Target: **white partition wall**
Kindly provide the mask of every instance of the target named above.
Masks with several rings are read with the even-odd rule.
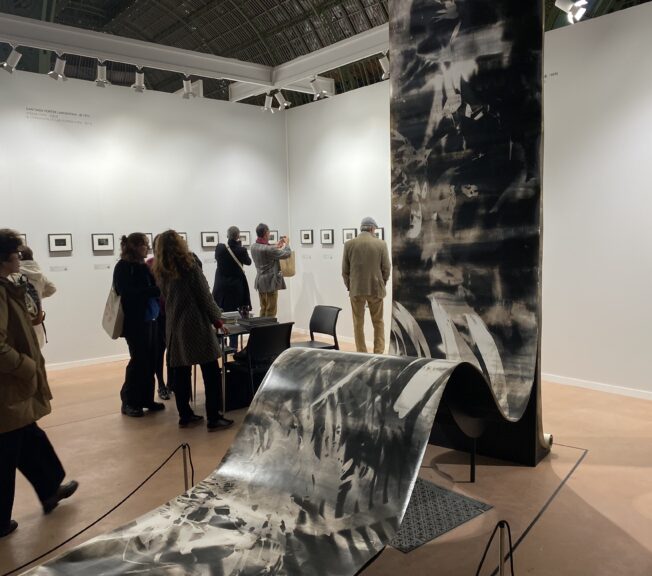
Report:
[[[112,342],[100,328],[101,314],[112,279],[112,268],[119,255],[119,236],[134,231],[157,233],[169,227],[188,233],[189,246],[203,260],[205,273],[212,286],[215,269],[213,251],[201,248],[200,232],[217,230],[224,239],[227,227],[234,224],[255,236],[255,225],[262,220],[279,229],[287,229],[287,168],[284,121],[280,115],[262,114],[258,108],[210,100],[184,100],[178,95],[150,92],[138,94],[129,89],[112,86],[102,89],[87,81],[56,82],[43,75],[16,72],[12,75],[0,73],[0,138],[3,144],[0,156],[0,188],[2,199],[0,226],[15,228],[26,235],[38,261],[59,291],[44,303],[49,341],[43,352],[50,364],[106,358],[127,352],[123,339]],[[48,253],[47,233],[72,233],[73,254],[56,256]],[[114,233],[116,244],[115,254],[106,256],[92,254],[91,233]],[[280,317],[289,318],[289,294],[280,299]],[[253,289],[254,271],[248,270],[254,305],[259,305]]]
[[[307,328],[310,315],[315,304],[335,305],[343,308],[338,324],[338,335],[344,338],[354,338],[348,295],[341,276],[341,264],[343,249],[342,228],[358,228],[363,217],[372,215],[385,230],[385,236],[391,246],[389,94],[389,82],[383,82],[287,112],[290,241],[297,252],[297,276],[289,281],[292,286],[292,313],[297,327]],[[389,336],[391,305],[391,279],[385,304],[385,335]],[[321,245],[319,234],[321,229],[334,229],[334,245]],[[300,229],[312,229],[314,241],[310,246],[300,244]],[[366,338],[370,344],[374,336],[367,313]]]
[[[652,52],[652,4],[649,3],[545,34],[545,141],[543,297],[543,378],[622,392],[652,398],[652,379],[649,369],[652,279],[652,197],[650,190],[652,127],[652,75],[649,64]]]
[[[200,232],[218,230],[222,236],[232,223],[252,232],[261,219],[281,233],[289,233],[297,255],[297,273],[280,299],[280,316],[305,330],[315,303],[342,306],[338,334],[351,339],[353,332],[347,293],[341,280],[342,228],[358,228],[362,216],[373,215],[391,239],[390,198],[389,82],[384,82],[272,116],[252,106],[207,100],[184,101],[177,95],[154,93],[136,94],[122,87],[97,88],[92,82],[55,82],[45,76],[16,72],[12,75],[0,72],[0,192],[2,199],[0,226],[11,226],[26,234],[38,260],[60,291],[45,304],[50,342],[44,350],[49,364],[105,358],[127,352],[123,341],[111,342],[98,325],[119,248],[112,256],[96,256],[91,252],[91,233],[111,232],[116,236],[134,230],[154,233],[171,226],[188,233],[191,248],[201,255],[210,284],[214,275],[213,253],[200,248]],[[652,49],[652,2],[546,34],[543,305],[543,378],[652,398],[652,382],[646,365],[652,284],[649,176],[652,126],[652,74],[648,62]],[[48,255],[47,233],[73,233],[73,256]],[[320,243],[320,229],[334,229],[334,245],[325,246]],[[300,245],[299,230],[313,229],[313,245]],[[390,301],[386,299],[386,331],[389,336]],[[250,270],[253,303],[258,304]]]

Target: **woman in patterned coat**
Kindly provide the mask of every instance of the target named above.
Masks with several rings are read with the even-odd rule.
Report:
[[[234,421],[224,418],[219,409],[221,402],[221,376],[218,360],[220,353],[216,329],[223,328],[221,318],[222,312],[213,299],[206,279],[189,250],[185,241],[172,229],[159,235],[156,244],[153,270],[166,303],[166,336],[169,364],[175,389],[175,398],[179,415],[179,427],[185,427],[199,423],[204,417],[194,414],[190,406],[191,370],[193,365],[198,364],[201,368],[205,387],[207,426],[210,431],[230,427]]]

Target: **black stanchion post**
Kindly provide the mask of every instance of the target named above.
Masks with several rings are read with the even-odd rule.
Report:
[[[505,565],[506,541],[507,532],[506,528],[506,524],[504,521],[500,521],[499,524],[499,576],[505,576]]]
[[[185,491],[189,490],[188,465],[188,444],[183,443],[182,448],[183,466],[184,476],[184,481]]]

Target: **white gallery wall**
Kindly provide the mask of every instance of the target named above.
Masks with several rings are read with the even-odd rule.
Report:
[[[0,188],[2,200],[0,227],[13,227],[26,235],[40,265],[59,291],[44,303],[49,341],[43,352],[49,365],[126,354],[125,340],[111,341],[101,329],[100,320],[112,278],[112,269],[119,256],[119,236],[134,231],[157,233],[171,227],[187,233],[190,246],[204,262],[205,273],[212,286],[215,268],[213,252],[201,249],[200,232],[217,230],[223,240],[228,226],[235,224],[255,237],[255,224],[264,219],[272,228],[287,229],[287,167],[284,120],[278,115],[262,114],[254,107],[209,100],[184,100],[178,95],[150,92],[139,94],[122,87],[97,88],[93,82],[75,81],[55,82],[45,75],[16,72],[12,75],[0,73]],[[73,233],[73,254],[58,257],[48,254],[47,233]],[[115,254],[106,256],[92,255],[91,233],[114,233],[116,242]],[[289,293],[280,298],[280,318],[289,318]],[[253,289],[253,270],[247,272]]]
[[[622,392],[652,398],[652,379],[649,366],[652,318],[650,299],[652,292],[652,191],[650,186],[652,166],[652,73],[649,62],[652,51],[652,2],[546,34],[545,59],[544,251],[543,272],[543,378],[592,387],[623,387]]]
[[[353,328],[348,295],[341,276],[344,228],[359,228],[361,218],[371,215],[385,231],[386,240],[391,237],[389,106],[389,82],[383,82],[291,110],[287,114],[289,213],[292,245],[296,251],[297,277],[290,279],[293,317],[298,327],[306,328],[314,306],[318,303],[342,307],[338,323],[338,336],[352,340]],[[388,345],[391,313],[391,278],[385,305],[385,332]],[[334,245],[321,245],[319,234],[321,229],[334,229]],[[300,245],[300,229],[313,229],[314,244]],[[367,312],[365,333],[369,350],[372,350],[373,329]]]

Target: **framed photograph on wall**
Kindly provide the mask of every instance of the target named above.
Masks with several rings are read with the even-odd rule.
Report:
[[[334,242],[334,229],[320,229],[320,240],[322,245],[332,245]]]
[[[378,228],[376,228],[374,234],[376,237],[382,240],[384,240],[384,228],[382,227]]]
[[[270,230],[269,236],[269,240],[270,244],[274,244],[278,243],[279,239],[279,234],[278,230]]]
[[[250,232],[248,231],[242,231],[241,230],[239,239],[241,242],[243,247],[249,247],[251,242],[250,236]]]
[[[93,252],[114,252],[114,235],[111,233],[98,233],[96,234],[92,234],[92,248]]]
[[[19,239],[20,239],[23,246],[27,246],[27,238],[26,234],[18,234]]]
[[[342,230],[343,234],[343,243],[347,242],[347,241],[351,240],[357,236],[357,229],[355,228],[348,228]]]
[[[177,232],[180,237],[187,243],[188,241],[187,233],[185,232]]]
[[[300,243],[303,245],[309,245],[313,244],[313,230],[309,229],[311,230],[300,230]]]
[[[72,247],[72,234],[66,233],[61,234],[48,234],[48,240],[49,250],[51,253],[66,252],[71,252],[73,248]]]
[[[216,246],[219,242],[219,232],[201,232],[201,244],[202,248],[211,248]]]

